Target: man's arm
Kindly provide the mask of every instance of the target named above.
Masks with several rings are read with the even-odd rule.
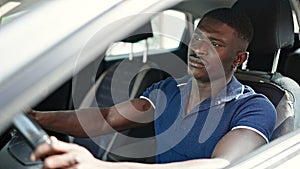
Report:
[[[266,143],[266,141],[262,136],[255,132],[249,129],[245,129],[241,128],[242,129],[236,129],[232,130],[228,133],[219,141],[214,150],[212,156],[212,158],[219,158],[227,160],[231,162],[237,159],[242,156],[243,156],[247,154]]]
[[[241,129],[236,129],[232,130],[225,135],[218,143],[215,148],[212,155],[211,159],[198,159],[185,161],[181,162],[171,163],[165,164],[165,166],[161,166],[157,165],[153,168],[163,168],[168,167],[171,169],[176,168],[180,169],[207,168],[223,168],[228,165],[235,160],[253,151],[267,142],[262,136],[255,132],[249,129],[239,128]]]
[[[147,169],[161,169],[159,168],[168,169],[199,169],[197,168],[205,169],[209,169],[213,168],[215,169],[219,168],[223,168],[229,164],[227,160],[215,158],[213,159],[198,159],[185,161],[181,162],[177,162],[161,164],[147,164],[127,162],[108,162],[99,160],[93,157],[88,150],[80,146],[75,144],[62,142],[53,137],[51,137],[52,144],[43,144],[37,147],[37,148],[31,156],[31,160],[35,161],[41,159],[39,158],[45,157],[44,161],[43,168],[48,169],[60,168],[64,169],[69,168],[74,168],[103,169],[121,169],[119,168],[128,169],[138,169],[142,168]]]
[[[111,169],[124,168],[131,169],[146,168],[157,169],[161,168],[168,169],[172,169],[176,168],[179,169],[210,168],[223,168],[228,165],[233,161],[242,156],[252,151],[262,145],[266,143],[263,137],[255,132],[248,129],[236,129],[231,131],[222,138],[216,146],[211,159],[199,159],[191,160],[180,162],[169,163],[163,164],[146,164],[125,162],[117,163],[107,162],[95,159],[86,149],[75,144],[65,143],[52,138],[52,142],[51,145],[47,144],[43,144],[38,147],[32,155],[31,158],[34,161],[46,156],[44,163],[44,168],[69,168],[75,166],[79,168],[100,168]],[[52,155],[57,154],[59,155]]]
[[[55,111],[45,112],[33,111],[28,114],[35,120],[44,128],[46,129],[63,133],[78,137],[95,136],[110,133],[116,131],[114,130],[121,131],[127,129],[141,126],[153,121],[153,116],[154,110],[149,101],[142,99],[135,99],[118,104],[109,108],[88,108],[71,111]]]

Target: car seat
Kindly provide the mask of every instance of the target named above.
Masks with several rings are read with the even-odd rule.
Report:
[[[277,67],[281,49],[287,47],[292,46],[294,41],[293,21],[291,7],[288,0],[266,0],[262,1],[258,0],[251,1],[247,0],[239,0],[231,7],[244,13],[249,16],[250,19],[254,28],[254,36],[252,41],[249,46],[248,50],[250,53],[247,66],[240,68],[235,72],[235,76],[244,84],[251,86],[256,92],[266,95],[276,108],[277,114],[277,121],[272,138],[272,140],[298,128],[300,111],[299,107],[299,85],[293,80],[277,72]],[[258,6],[255,4],[261,4]]]

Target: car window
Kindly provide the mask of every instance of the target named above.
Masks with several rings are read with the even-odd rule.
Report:
[[[178,48],[186,25],[186,21],[185,14],[181,12],[173,10],[168,10],[160,13],[151,20],[151,23],[153,31],[153,37],[147,39],[149,53],[156,51],[162,52],[164,50],[170,50]],[[107,50],[105,60],[111,60],[118,59],[123,57],[132,51],[134,53],[138,53],[144,51],[145,47],[145,40],[134,43],[118,42],[113,43]],[[176,25],[176,27],[173,26]]]
[[[198,18],[194,20],[194,28],[195,30],[197,26],[201,19],[202,18]]]
[[[1,26],[7,23],[25,12],[34,4],[33,1],[19,0],[5,0],[1,2],[0,3],[0,22]]]
[[[293,11],[293,17],[294,27],[294,31],[295,33],[299,33],[299,25],[295,11]]]

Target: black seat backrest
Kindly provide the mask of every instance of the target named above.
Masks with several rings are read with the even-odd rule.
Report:
[[[277,122],[272,139],[274,139],[289,132],[294,130],[297,126],[300,113],[299,110],[299,86],[295,81],[276,72],[276,69],[278,61],[278,57],[282,48],[288,47],[293,45],[294,39],[293,24],[291,7],[288,0],[263,0],[265,1],[255,0],[257,3],[247,0],[238,0],[233,6],[233,8],[248,15],[254,28],[254,35],[253,40],[250,44],[248,50],[250,54],[248,61],[247,70],[239,70],[234,74],[241,82],[252,87],[257,92],[266,95],[276,108],[277,114]],[[254,6],[254,4],[260,4],[260,6]]]
[[[231,7],[240,10],[248,15],[252,23],[254,30],[254,34],[253,39],[248,48],[249,53],[250,53],[247,65],[248,69],[253,70],[263,71],[270,72],[272,67],[274,58],[274,54],[280,49],[293,46],[294,40],[294,32],[293,21],[292,17],[291,8],[288,0],[265,0],[261,1],[257,0],[252,1],[246,0],[239,0]],[[254,1],[258,4],[253,3]]]

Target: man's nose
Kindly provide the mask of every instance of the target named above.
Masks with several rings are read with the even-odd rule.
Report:
[[[198,55],[206,55],[208,54],[208,50],[209,46],[207,43],[208,42],[200,41],[202,42],[198,41],[194,43],[192,43],[191,48],[194,53]]]

